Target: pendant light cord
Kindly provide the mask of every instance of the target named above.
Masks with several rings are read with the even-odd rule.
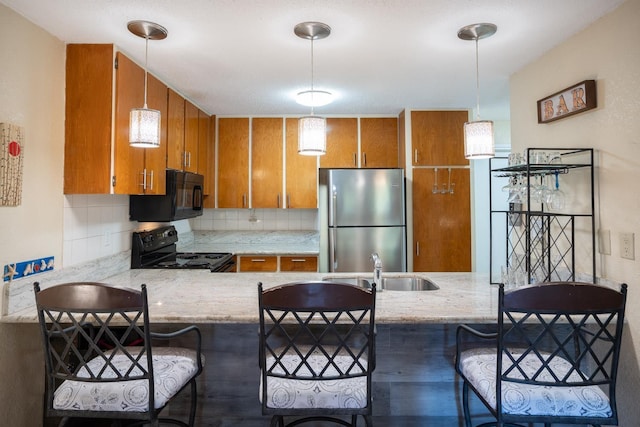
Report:
[[[479,101],[480,97],[479,90],[480,92],[479,79],[479,68],[478,41],[478,37],[475,38],[476,58],[476,99],[477,103],[476,110],[476,121],[480,121],[480,103]]]
[[[314,99],[314,36],[311,36],[311,90],[311,113],[312,117],[314,115],[314,111],[313,107],[314,103],[315,103],[313,97]]]
[[[145,35],[145,58],[144,79],[144,109],[147,109],[147,94],[148,74],[147,70],[148,58],[148,45],[149,37]]]

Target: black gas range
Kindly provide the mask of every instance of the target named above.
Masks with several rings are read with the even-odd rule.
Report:
[[[174,226],[164,226],[152,230],[135,232],[132,235],[132,246],[131,269],[208,269],[212,272],[235,272],[235,261],[232,253],[182,252],[178,252],[176,244],[178,240],[178,233]]]

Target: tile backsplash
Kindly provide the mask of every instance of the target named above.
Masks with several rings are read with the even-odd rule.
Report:
[[[131,232],[137,227],[137,223],[129,220],[129,196],[125,195],[64,195],[63,264],[63,268],[130,250],[131,246]]]
[[[202,216],[190,220],[192,229],[205,231],[214,230],[226,231],[235,230],[318,230],[318,209],[205,209]]]
[[[131,233],[142,226],[136,221],[129,221],[129,197],[125,195],[64,195],[63,267],[68,267],[131,250]],[[254,230],[258,231],[279,230],[318,230],[318,209],[205,209],[202,216],[190,220],[183,225],[194,231],[213,231]]]

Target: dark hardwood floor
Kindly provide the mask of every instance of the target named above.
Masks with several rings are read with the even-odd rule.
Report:
[[[455,330],[457,325],[377,325],[377,366],[374,374],[373,411],[373,422],[376,427],[464,427],[460,402],[461,386],[456,377],[453,365],[455,346]],[[206,366],[198,385],[198,408],[196,425],[202,427],[269,427],[269,417],[262,415],[258,398],[259,372],[257,364],[257,324],[215,324],[200,326],[206,360]],[[189,393],[187,389],[163,411],[163,415],[186,418],[188,411]],[[474,401],[472,407],[474,425],[492,420],[480,402]],[[112,424],[91,420],[69,424],[75,426],[108,426]],[[309,427],[328,427],[334,424],[317,423],[305,425]],[[168,329],[177,329],[180,325],[169,325]],[[357,424],[364,426],[364,421],[361,417]]]

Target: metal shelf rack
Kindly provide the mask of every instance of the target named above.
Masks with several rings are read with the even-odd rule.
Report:
[[[527,282],[576,281],[576,258],[591,259],[591,281],[581,276],[580,280],[596,282],[595,214],[596,210],[594,164],[594,150],[589,148],[527,148],[523,154],[523,164],[500,167],[495,164],[506,163],[505,157],[490,159],[490,283],[495,284],[502,282],[499,271],[503,267],[524,271]],[[505,203],[510,193],[495,190],[499,179],[508,184],[515,176],[525,180],[527,190],[534,185],[543,185],[546,175],[566,175],[563,181],[571,181],[570,176],[577,175],[569,193],[571,197],[564,209],[553,211],[546,203],[533,200],[530,189],[519,202]],[[530,162],[536,152],[559,152],[561,162],[556,164],[536,164]],[[582,267],[588,263],[581,262]]]

